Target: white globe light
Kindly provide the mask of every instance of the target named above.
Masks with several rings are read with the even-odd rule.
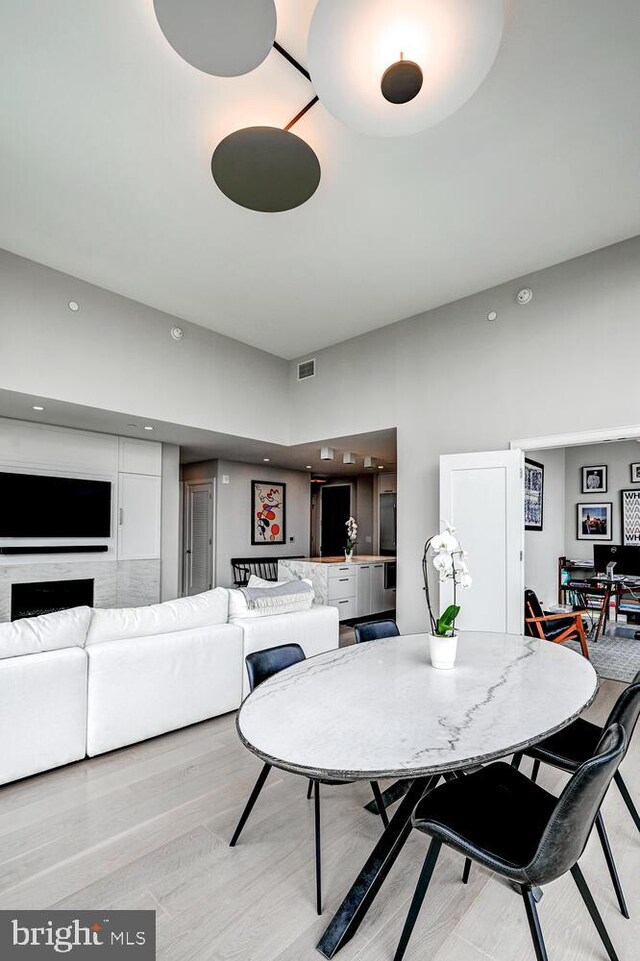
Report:
[[[308,64],[313,84],[320,101],[333,116],[347,126],[361,133],[380,136],[398,136],[414,134],[438,123],[461,107],[475,92],[486,77],[496,58],[504,29],[504,0],[318,0],[308,36]],[[402,103],[389,102],[382,93],[381,80],[387,69],[399,60],[413,61],[423,72],[423,82],[413,99]]]

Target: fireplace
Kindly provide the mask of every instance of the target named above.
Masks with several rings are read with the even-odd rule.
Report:
[[[39,615],[83,605],[92,606],[94,595],[94,579],[82,579],[78,580],[68,580],[18,583],[11,585],[11,620]]]

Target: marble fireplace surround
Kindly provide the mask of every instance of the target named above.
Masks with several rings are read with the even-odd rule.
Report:
[[[75,561],[68,559],[35,563],[5,564],[0,565],[0,623],[11,619],[11,584],[47,581],[70,580],[90,578],[94,580],[94,607],[102,608],[140,606],[159,602],[160,568],[160,559],[117,561]]]

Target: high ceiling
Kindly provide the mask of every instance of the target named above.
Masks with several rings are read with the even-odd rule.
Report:
[[[435,128],[407,138],[375,138],[356,134],[338,123],[318,104],[294,128],[317,151],[322,167],[321,186],[308,204],[284,214],[260,214],[236,206],[221,194],[211,178],[210,161],[215,144],[236,127],[257,124],[285,125],[312,96],[308,82],[274,51],[255,72],[236,78],[215,78],[199,72],[180,59],[165,40],[155,20],[152,0],[4,0],[0,8],[0,246],[286,358],[295,357],[538,269],[640,233],[639,93],[640,87],[640,19],[637,0],[509,0],[504,42],[488,79],[462,109]],[[306,35],[315,0],[278,0],[278,41],[306,63]]]

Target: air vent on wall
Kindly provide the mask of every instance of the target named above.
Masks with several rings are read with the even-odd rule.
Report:
[[[297,371],[297,377],[298,381],[315,376],[315,359],[312,359],[298,364]]]

